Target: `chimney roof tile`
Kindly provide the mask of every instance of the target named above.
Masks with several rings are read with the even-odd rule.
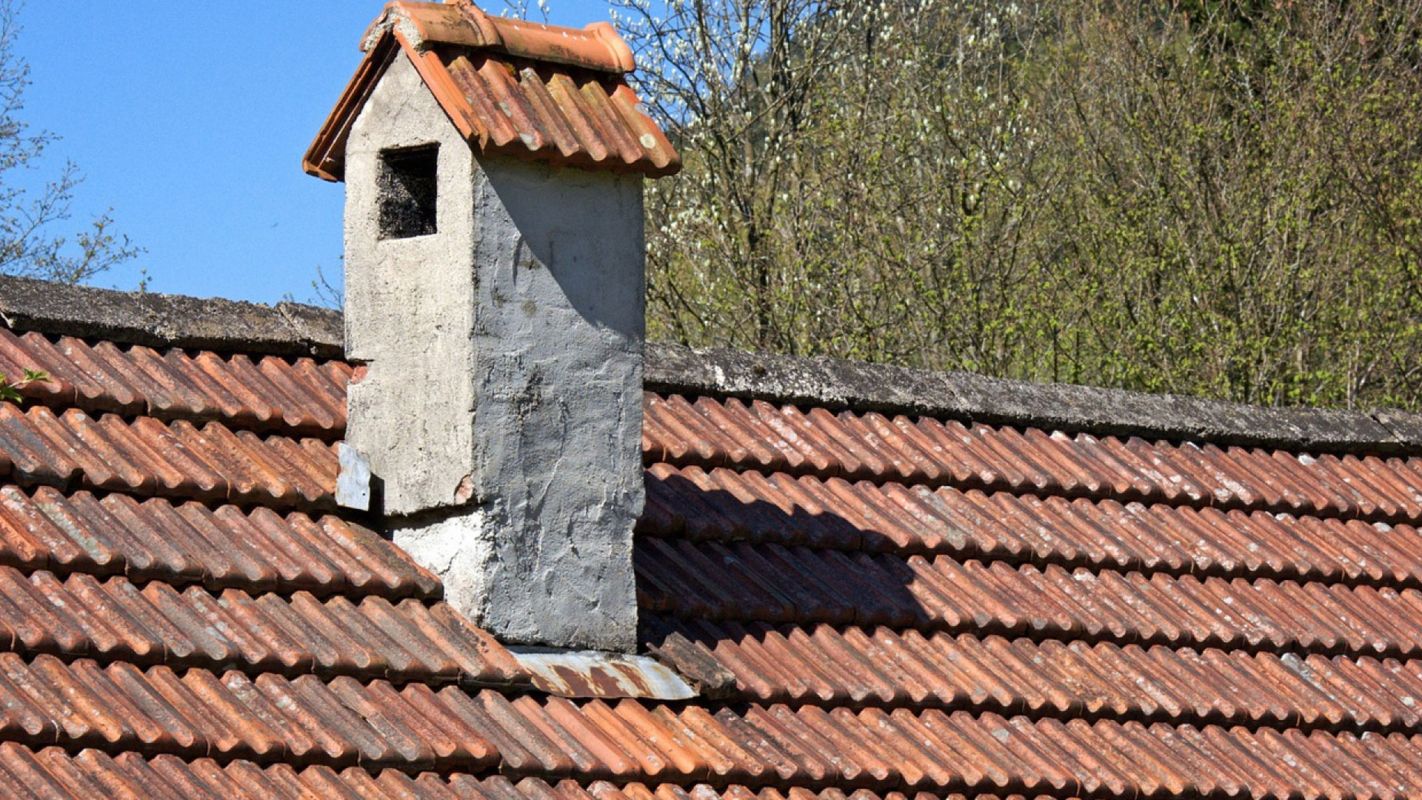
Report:
[[[681,159],[658,124],[650,118],[625,76],[636,68],[631,49],[607,22],[576,29],[490,16],[467,0],[453,0],[445,4],[398,0],[389,4],[363,39],[364,60],[307,153],[302,166],[308,173],[334,182],[343,179],[345,145],[349,130],[384,72],[399,53],[405,53],[459,131],[482,152],[588,168],[662,176],[678,172]]]

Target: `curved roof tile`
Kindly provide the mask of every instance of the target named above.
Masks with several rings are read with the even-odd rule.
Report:
[[[1174,433],[1061,431],[1041,417],[983,420],[770,390],[755,400],[753,375],[731,374],[647,393],[644,437],[648,498],[635,543],[644,654],[680,675],[696,696],[650,700],[636,671],[600,681],[595,658],[515,653],[441,603],[441,584],[378,532],[378,520],[341,511],[331,503],[349,367],[329,349],[308,357],[310,337],[282,318],[290,342],[271,334],[251,308],[235,309],[259,334],[249,347],[151,311],[192,308],[195,301],[114,296],[55,289],[68,303],[104,309],[102,328],[35,314],[0,332],[0,370],[47,369],[55,380],[27,388],[25,405],[0,405],[0,794],[63,797],[306,797],[516,800],[917,800],[998,796],[1069,798],[1403,798],[1422,794],[1422,549],[1422,456],[1356,436],[1339,455],[1276,435],[1268,444],[1218,444]],[[564,673],[590,660],[589,679]]]
[[[446,113],[467,140],[481,152],[593,169],[661,176],[675,173],[681,167],[678,153],[625,80],[635,66],[631,49],[607,22],[576,29],[490,16],[466,0],[441,4],[398,0],[389,4],[364,38],[365,59],[304,158],[306,172],[330,181],[343,179],[345,140],[364,103],[394,58],[408,57]]]

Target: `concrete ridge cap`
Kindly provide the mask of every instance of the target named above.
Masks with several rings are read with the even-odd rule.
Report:
[[[659,392],[710,395],[865,412],[918,415],[1069,432],[1321,452],[1368,454],[1422,453],[1422,414],[1393,409],[1362,411],[1267,407],[1100,387],[1026,382],[960,372],[939,372],[829,358],[770,355],[723,349],[693,349],[672,343],[648,343],[645,386]],[[112,290],[0,275],[0,322],[10,329],[136,345],[212,350],[221,353],[338,358],[343,357],[343,320],[338,310],[285,302],[274,306],[222,299]]]
[[[0,319],[11,330],[109,340],[120,344],[212,350],[225,353],[340,358],[343,354],[343,322],[339,311],[283,301],[275,306],[216,298],[204,298],[143,292],[128,292],[11,276],[0,276]]]
[[[962,372],[942,372],[821,357],[792,357],[719,349],[694,349],[666,343],[649,343],[644,384],[650,389],[667,393],[705,394],[853,411],[922,416],[1077,433],[1346,454],[1422,454],[1422,414],[1393,409],[1366,411],[1259,406],[1196,398],[1081,385],[1027,382]]]

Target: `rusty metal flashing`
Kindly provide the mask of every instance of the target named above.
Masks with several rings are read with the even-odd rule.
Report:
[[[722,350],[695,350],[663,342],[647,346],[646,387],[658,392],[745,398],[837,409],[906,414],[1087,433],[1343,453],[1422,453],[1422,415],[1390,409],[1369,412],[1263,407],[1094,387],[1012,381],[965,373],[927,371],[825,358],[801,358]],[[341,312],[291,303],[269,305],[82,287],[0,275],[0,320],[10,329],[158,347],[200,348],[221,352],[338,358],[344,353]]]
[[[669,701],[687,700],[698,696],[697,691],[667,665],[647,656],[616,654],[593,651],[573,651],[532,648],[508,647],[519,667],[531,674],[534,688],[552,695],[570,698],[630,698]]]

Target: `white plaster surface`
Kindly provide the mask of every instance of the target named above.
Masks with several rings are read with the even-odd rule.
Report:
[[[448,597],[461,611],[508,642],[619,651],[635,649],[636,617],[631,530],[644,505],[640,447],[645,293],[641,178],[476,155],[443,113],[403,54],[384,76],[353,127],[347,154],[346,336],[349,357],[367,367],[366,377],[350,389],[348,443],[366,458],[394,540],[445,580]],[[378,236],[376,174],[381,149],[432,144],[440,144],[438,234],[383,242]]]

